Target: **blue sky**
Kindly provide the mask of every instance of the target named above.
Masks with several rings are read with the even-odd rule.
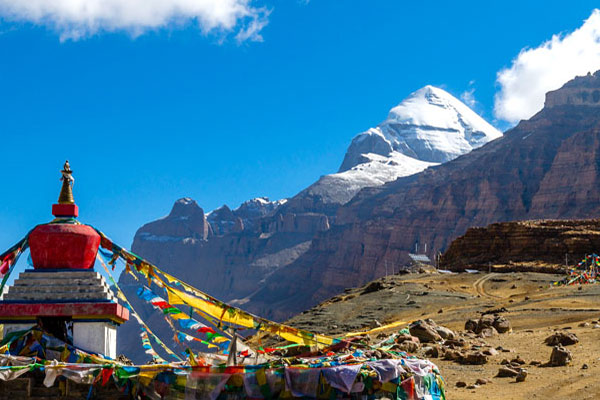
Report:
[[[176,198],[191,196],[207,211],[226,203],[234,207],[246,199],[264,195],[274,199],[292,196],[324,174],[336,172],[352,136],[384,120],[388,110],[413,91],[427,84],[443,87],[456,96],[474,89],[476,111],[502,129],[511,123],[494,118],[494,97],[499,90],[496,73],[510,66],[523,48],[535,48],[556,34],[573,32],[591,15],[595,2],[582,0],[565,5],[564,1],[437,2],[290,0],[254,2],[264,15],[258,34],[240,42],[235,35],[245,28],[234,25],[203,33],[191,19],[150,29],[114,28],[91,30],[80,36],[65,35],[65,26],[5,11],[11,0],[0,0],[0,136],[2,143],[0,222],[0,248],[8,248],[36,224],[51,220],[50,209],[58,195],[61,164],[69,158],[75,175],[75,197],[80,209],[80,221],[96,225],[117,242],[129,247],[138,226],[167,214]]]

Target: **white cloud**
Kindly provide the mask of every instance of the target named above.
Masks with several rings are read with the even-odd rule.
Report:
[[[475,98],[475,89],[473,86],[475,82],[470,80],[469,85],[469,89],[465,90],[460,96],[461,100],[472,109],[477,105],[477,102]]]
[[[536,48],[524,48],[513,61],[511,66],[498,72],[497,79],[500,88],[495,97],[494,113],[497,118],[512,122],[522,119],[527,119],[543,108],[545,93],[559,88],[565,83],[576,76],[580,76],[600,69],[600,10],[596,9],[581,27],[570,33],[562,35],[556,35]]]
[[[267,23],[268,9],[254,6],[251,0],[0,0],[0,17],[11,21],[28,22],[48,27],[58,32],[62,40],[75,40],[103,32],[124,31],[136,36],[148,31],[177,25],[194,24],[204,33],[234,34],[238,41],[252,40],[257,41],[263,40],[259,32]]]

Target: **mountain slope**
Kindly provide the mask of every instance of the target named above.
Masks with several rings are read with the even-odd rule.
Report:
[[[253,311],[281,319],[309,307],[347,287],[383,276],[386,266],[401,266],[408,261],[407,253],[418,244],[427,244],[428,254],[432,259],[438,251],[445,249],[452,239],[462,234],[471,226],[483,226],[494,222],[521,219],[562,218],[592,218],[600,215],[600,73],[590,76],[577,78],[557,91],[547,94],[546,108],[527,121],[523,121],[501,138],[443,165],[429,168],[422,173],[390,182],[380,187],[364,189],[349,202],[338,210],[334,224],[331,229],[318,235],[313,241],[310,249],[292,264],[270,277],[264,289],[255,294],[249,303]]]
[[[378,186],[390,181],[420,172],[429,167],[449,161],[503,135],[459,100],[443,90],[432,86],[425,86],[409,96],[391,110],[383,123],[356,136],[352,141],[347,151],[338,173],[325,176],[290,200],[285,209],[292,210],[301,210],[304,204],[323,205],[320,210],[331,214],[336,207],[326,206],[333,204],[345,204],[363,188]]]

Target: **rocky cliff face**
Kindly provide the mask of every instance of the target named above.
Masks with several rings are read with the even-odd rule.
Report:
[[[509,222],[492,224],[484,228],[480,227],[468,229],[466,233],[452,242],[447,250],[440,259],[440,268],[461,271],[468,268],[477,269],[487,269],[489,264],[499,264],[512,266],[523,269],[532,268],[521,264],[534,261],[548,264],[563,265],[570,260],[571,265],[575,264],[587,254],[598,251],[600,247],[600,220],[546,220]]]
[[[201,240],[205,240],[213,233],[210,225],[207,221],[203,209],[199,207],[195,201],[189,198],[182,198],[175,202],[169,215],[161,219],[149,223],[140,228],[136,234],[133,242],[146,243],[150,244],[148,251],[151,251],[151,243],[170,242],[177,242],[185,239],[193,241]]]
[[[553,103],[529,120],[521,123],[502,137],[461,157],[437,167],[431,167],[419,174],[399,179],[377,188],[365,188],[337,212],[334,226],[314,239],[310,249],[284,271],[274,272],[264,288],[251,297],[250,310],[281,318],[307,308],[344,287],[357,285],[384,274],[387,264],[397,268],[405,263],[407,253],[418,244],[428,244],[428,255],[433,259],[436,253],[447,248],[451,240],[463,234],[472,226],[482,226],[501,221],[548,218],[588,218],[600,215],[600,117],[596,106]],[[582,92],[595,85],[599,75],[578,78],[576,83]],[[569,82],[564,88],[571,92],[574,84]],[[560,90],[553,96],[561,97]]]

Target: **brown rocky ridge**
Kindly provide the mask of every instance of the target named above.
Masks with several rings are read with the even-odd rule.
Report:
[[[495,223],[483,228],[477,227],[468,229],[466,233],[452,242],[439,261],[439,268],[460,271],[467,269],[487,270],[490,265],[494,265],[494,271],[518,271],[529,270],[541,272],[559,272],[566,264],[574,265],[591,252],[600,250],[600,220],[544,220]]]

